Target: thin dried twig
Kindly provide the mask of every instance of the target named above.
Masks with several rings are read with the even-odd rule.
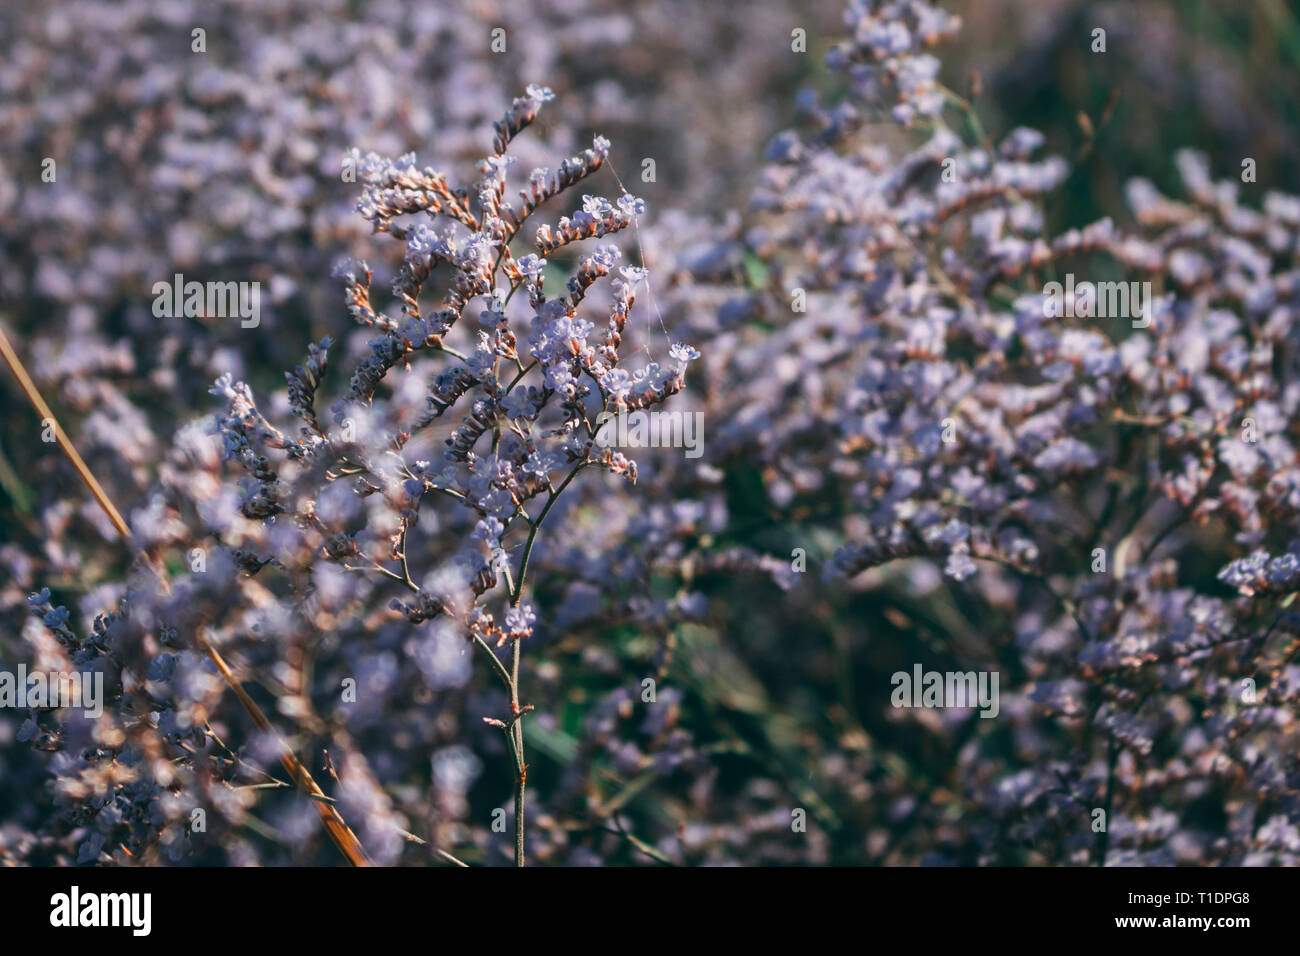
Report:
[[[0,353],[29,401],[45,421],[53,427],[58,443],[124,541],[130,543],[130,531],[124,519],[77,451],[45,401],[4,332],[0,327]],[[287,742],[277,734],[281,747],[281,763],[300,789],[310,797],[330,838],[353,866],[372,865],[362,846],[337,809],[325,796],[308,771],[291,751]],[[196,643],[210,658],[253,722],[260,730],[275,732],[268,718],[241,686],[226,661],[202,633],[195,633]],[[147,553],[140,552],[139,557],[154,573],[163,587],[169,589],[168,577],[162,563]]]

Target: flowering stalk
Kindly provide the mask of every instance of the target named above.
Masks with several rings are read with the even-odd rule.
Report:
[[[290,406],[302,424],[298,439],[268,422],[246,385],[224,376],[212,390],[229,404],[220,426],[227,455],[246,469],[241,512],[252,521],[295,527],[301,547],[287,550],[268,537],[246,565],[253,573],[268,564],[306,578],[324,559],[351,571],[374,572],[410,591],[409,599],[393,598],[389,606],[413,625],[433,621],[461,631],[489,658],[508,695],[508,719],[484,718],[505,733],[514,766],[515,863],[524,865],[524,800],[527,773],[520,696],[521,642],[533,634],[536,611],[523,597],[541,526],[577,473],[592,465],[635,482],[637,464],[611,449],[597,447],[595,418],[608,409],[644,409],[682,389],[686,366],[699,355],[683,345],[671,345],[669,362],[629,372],[620,366],[619,348],[637,285],[647,279],[643,267],[616,268],[622,252],[607,244],[580,258],[562,296],[549,297],[544,287],[547,256],[581,241],[609,236],[632,226],[645,204],[626,192],[614,201],[586,194],[578,211],[535,229],[532,253],[516,256],[510,247],[534,212],[604,166],[610,143],[597,136],[591,148],[562,162],[556,172],[536,168],[519,191],[519,208],[506,200],[511,143],[552,96],[549,89],[531,85],[497,124],[492,154],[479,163],[479,179],[468,189],[453,189],[442,172],[416,166],[415,157],[353,156],[365,188],[357,207],[373,228],[405,242],[405,254],[392,286],[402,317],[377,312],[371,298],[372,269],[364,263],[340,265],[349,310],[358,323],[378,332],[350,377],[345,394],[331,406],[334,428],[322,423],[315,406],[332,341],[310,346],[307,362],[287,375]],[[412,571],[412,546],[419,536],[422,503],[431,491],[459,506],[446,520],[468,533],[449,559],[444,548],[428,555],[441,563]],[[422,410],[404,406],[388,377],[427,356],[455,360],[432,376]],[[458,404],[464,416],[445,438],[442,469],[417,456],[443,418]],[[610,279],[603,328],[583,317],[594,284]],[[454,349],[446,341],[468,314],[477,318],[476,348]],[[505,541],[520,524],[529,526],[514,575]],[[422,302],[438,271],[446,272],[439,306],[432,311]],[[489,608],[505,578],[503,620]],[[520,289],[527,294],[526,336],[514,312],[523,312]],[[511,642],[509,668],[492,650]],[[535,519],[527,505],[545,495]]]

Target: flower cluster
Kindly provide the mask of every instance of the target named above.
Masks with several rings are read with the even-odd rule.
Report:
[[[1300,297],[1295,268],[1297,198],[1274,190],[1247,205],[1241,183],[1213,180],[1203,155],[1176,154],[1188,200],[1166,199],[1145,179],[1128,185],[1132,231],[1106,219],[1053,236],[1046,231],[1050,201],[1071,171],[1034,130],[1019,128],[993,142],[965,98],[941,85],[929,46],[953,35],[958,21],[927,2],[870,2],[849,5],[850,39],[832,50],[828,63],[847,74],[855,96],[831,108],[802,102],[812,132],[777,136],[747,224],[723,233],[708,254],[682,255],[687,297],[715,291],[711,317],[683,302],[679,317],[714,357],[701,374],[730,385],[733,426],[712,465],[761,461],[774,525],[810,524],[835,546],[823,564],[823,580],[869,597],[892,629],[947,634],[950,644],[923,656],[1003,675],[1003,714],[1018,742],[1008,754],[999,729],[962,718],[915,722],[951,746],[952,770],[919,792],[879,767],[877,801],[907,801],[874,859],[907,859],[907,832],[932,840],[949,810],[933,788],[958,785],[962,817],[980,825],[941,841],[925,859],[958,862],[1295,862],[1272,833],[1297,827],[1283,740],[1292,721],[1300,616],[1288,609],[1297,586],[1300,387],[1293,343]],[[1050,284],[1074,273],[1123,286],[1129,310],[1107,316],[1053,303]],[[1223,827],[1170,819],[1167,810],[1208,792],[1232,821]],[[737,290],[732,263],[749,258],[763,280]],[[1093,809],[1112,815],[1109,835],[1098,838]],[[887,120],[909,131],[910,142],[881,132]],[[891,722],[873,718],[862,729],[884,734]]]
[[[1180,196],[1135,178],[1106,218],[1072,220],[1062,212],[1078,167],[1027,126],[988,132],[974,92],[951,87],[938,48],[960,36],[960,18],[928,0],[847,0],[844,35],[826,57],[837,102],[802,93],[764,153],[751,104],[731,114],[605,79],[585,93],[582,129],[628,122],[647,156],[665,103],[679,110],[660,125],[691,130],[668,210],[625,191],[610,141],[551,124],[552,89],[528,84],[494,123],[484,108],[504,80],[461,48],[487,27],[475,14],[386,12],[365,29],[332,31],[343,4],[287,4],[304,22],[293,43],[259,42],[254,74],[221,60],[185,79],[191,102],[177,114],[156,104],[177,64],[163,55],[135,84],[111,86],[134,120],[99,137],[117,165],[140,163],[164,213],[203,195],[210,231],[179,214],[92,255],[82,283],[34,241],[25,298],[61,303],[60,323],[32,337],[36,369],[97,438],[87,457],[112,491],[129,493],[132,564],[124,563],[111,527],[60,473],[39,516],[39,548],[0,547],[4,606],[22,610],[20,653],[42,669],[102,671],[109,691],[103,719],[39,708],[0,728],[23,745],[0,794],[49,793],[0,821],[0,862],[336,862],[340,819],[374,862],[599,863],[1296,864],[1300,859],[1294,727],[1300,688],[1300,366],[1300,197],[1244,178],[1216,179],[1207,155],[1175,153]],[[529,49],[567,104],[575,75],[615,76],[656,54],[629,42],[690,8],[700,43],[790,49],[789,18],[765,3],[738,22],[669,0],[632,12],[587,0],[531,6],[508,31],[555,38]],[[95,317],[142,277],[190,267],[207,244],[222,267],[260,269],[281,317],[258,362],[207,317],[157,337],[127,308],[114,343]],[[891,674],[924,669],[1000,676],[998,711],[891,707]],[[602,414],[699,414],[709,430],[698,458],[597,442]],[[88,177],[77,194],[23,194],[24,219],[89,227],[125,223],[110,185]],[[205,373],[222,410],[176,430],[133,387],[178,391]],[[0,127],[24,145],[58,133],[56,119],[0,110]],[[166,24],[125,3],[130,63]],[[328,322],[318,280],[332,265],[355,329]],[[59,69],[51,79],[68,116],[95,109]],[[714,78],[738,104],[762,85],[749,74]],[[298,754],[330,802],[294,795],[306,785],[285,754]],[[341,152],[357,216],[333,192]],[[328,81],[293,78],[310,48]],[[423,165],[409,147],[432,139],[442,165]],[[526,132],[537,132],[565,158],[554,164]],[[437,66],[432,98],[412,77]],[[444,159],[476,171],[457,184]],[[344,230],[359,220],[379,244]]]

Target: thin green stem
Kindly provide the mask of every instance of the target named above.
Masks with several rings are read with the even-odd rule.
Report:
[[[515,862],[517,867],[525,866],[525,806],[526,772],[522,714],[519,695],[521,644],[519,638],[512,641],[511,669],[506,673],[504,666],[482,639],[475,635],[475,640],[487,651],[510,693],[511,721],[506,731],[511,743],[511,750],[516,772],[515,805]],[[531,553],[541,524],[559,496],[582,468],[584,463],[578,462],[560,485],[551,492],[536,521],[531,523],[510,602],[512,607],[518,607],[521,600]]]
[[[481,637],[476,634],[471,634],[472,638],[477,645],[486,655],[490,660],[494,669],[505,685],[509,689],[511,685],[511,676],[503,664],[492,649]]]
[[[441,343],[434,348],[435,351],[440,351],[450,355],[462,361],[466,361],[468,360],[466,355],[458,350]]]
[[[520,711],[518,690],[521,653],[520,639],[515,639],[512,643],[512,663],[510,675],[511,710],[514,718],[510,730],[514,745],[517,766],[515,804],[515,861],[517,867],[523,867],[525,863],[524,828],[524,805],[526,778],[526,766],[524,759],[522,718]]]
[[[538,360],[534,359],[527,367],[521,368],[519,372],[509,384],[505,391],[507,395],[513,389],[529,370],[533,368],[538,364]]]
[[[529,561],[536,536],[543,522],[559,496],[582,468],[585,463],[580,461],[570,472],[559,486],[551,492],[543,508],[532,525],[524,548],[514,593],[511,598],[511,607],[517,607],[522,596]]]

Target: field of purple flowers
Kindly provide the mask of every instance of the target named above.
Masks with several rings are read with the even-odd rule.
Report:
[[[1120,3],[778,0],[712,5],[676,0],[445,4],[325,0],[61,0],[0,10],[0,326],[7,365],[0,396],[0,865],[1294,865],[1300,862],[1300,353],[1300,197],[1295,171],[1300,24],[1283,3]],[[77,675],[85,695],[57,700],[58,675]]]

